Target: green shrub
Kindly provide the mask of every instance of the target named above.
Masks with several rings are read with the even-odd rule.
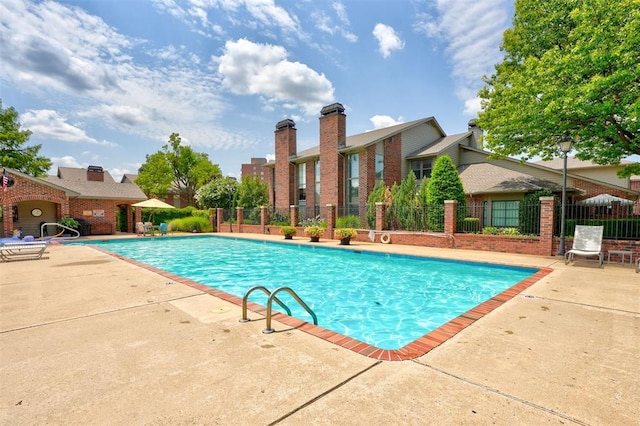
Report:
[[[510,235],[512,236],[521,235],[521,234],[518,228],[511,227],[507,227],[500,230],[500,235]]]
[[[354,228],[359,229],[361,228],[361,224],[359,216],[353,215],[345,216],[336,218],[336,228]]]
[[[498,227],[488,226],[489,227],[484,227],[482,231],[482,234],[489,235],[498,235],[500,231]]]
[[[171,220],[168,224],[169,229],[173,231],[190,232],[194,232],[194,230],[199,233],[204,232],[210,232],[212,231],[210,222],[208,217],[196,216],[187,217]]]

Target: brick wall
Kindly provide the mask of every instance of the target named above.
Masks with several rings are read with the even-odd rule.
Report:
[[[55,189],[36,180],[23,177],[15,174],[9,173],[13,178],[15,182],[13,186],[4,191],[0,192],[2,203],[3,218],[2,237],[10,237],[13,233],[13,229],[17,228],[13,221],[13,217],[12,212],[13,206],[21,202],[30,201],[47,201],[57,204],[58,217],[70,215],[69,210],[69,204],[65,192],[59,189]]]
[[[402,170],[401,166],[402,162],[401,139],[401,134],[398,134],[384,141],[384,180],[386,185],[390,187],[395,183],[400,183],[402,180]]]
[[[295,186],[295,167],[290,163],[289,157],[296,154],[297,148],[297,132],[294,121],[289,120],[285,120],[276,124],[275,139],[275,157],[274,196],[270,198],[275,200],[275,205],[276,209],[287,209],[290,205],[294,203]]]
[[[340,206],[344,205],[344,157],[338,154],[339,147],[343,146],[346,140],[346,116],[344,113],[344,108],[339,104],[335,104],[331,106],[323,108],[323,115],[319,118],[320,124],[320,177],[321,181],[320,206],[331,204]]]

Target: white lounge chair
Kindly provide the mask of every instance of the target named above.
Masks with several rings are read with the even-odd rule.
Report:
[[[604,254],[601,248],[603,236],[603,226],[596,226],[576,225],[574,236],[572,249],[565,253],[565,265],[575,261],[575,256],[581,256],[585,257],[598,256],[599,266],[603,267]]]
[[[41,259],[47,246],[47,243],[43,241],[36,241],[34,242],[8,242],[0,246],[0,260],[3,261],[21,260],[36,259]]]

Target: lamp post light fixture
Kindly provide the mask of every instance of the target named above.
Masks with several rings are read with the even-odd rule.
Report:
[[[227,186],[228,193],[229,199],[229,225],[230,229],[229,232],[232,233],[233,231],[232,225],[233,215],[233,186],[230,182]]]
[[[563,154],[563,175],[562,190],[561,213],[561,220],[560,239],[558,251],[558,256],[565,256],[565,234],[566,198],[567,176],[567,161],[568,153],[572,150],[573,140],[567,135],[566,135],[560,139],[558,143],[560,150]]]

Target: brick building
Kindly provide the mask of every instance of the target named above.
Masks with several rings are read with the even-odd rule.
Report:
[[[67,216],[81,220],[86,226],[87,232],[91,234],[116,234],[119,216],[124,219],[120,221],[121,230],[133,232],[133,224],[141,219],[134,220],[131,204],[148,199],[137,185],[127,182],[116,182],[108,172],[97,166],[89,166],[88,169],[59,167],[57,175],[44,178],[36,178],[14,170],[7,169],[8,175],[14,179],[14,185],[1,192],[2,212],[2,237],[10,237],[15,229],[22,228],[23,234],[40,237],[41,223],[55,223],[62,217]],[[53,225],[49,235],[56,231]]]
[[[481,139],[482,131],[472,120],[468,124],[468,132],[447,135],[433,116],[347,137],[347,118],[343,105],[336,103],[322,108],[319,119],[319,145],[302,151],[297,151],[295,121],[288,119],[277,122],[275,132],[275,161],[266,164],[270,171],[267,175],[271,204],[278,210],[288,209],[290,205],[298,205],[302,218],[318,216],[325,205],[332,204],[338,207],[340,214],[364,215],[367,197],[377,182],[382,180],[389,186],[398,183],[413,171],[419,180],[430,177],[433,164],[438,157],[448,155],[457,166],[469,204],[483,210],[486,224],[497,226],[518,226],[509,221],[517,216],[518,204],[526,194],[547,188],[560,194],[562,186],[562,171],[539,164],[525,163],[512,159],[489,160],[489,153],[483,149]],[[639,191],[614,180],[569,173],[567,181],[567,191],[570,203],[604,193],[634,200],[638,199]]]
[[[268,163],[266,158],[251,158],[250,163],[243,163],[241,166],[241,178],[249,176],[255,176],[259,178],[263,182],[267,181],[268,170],[270,170],[264,166]]]

